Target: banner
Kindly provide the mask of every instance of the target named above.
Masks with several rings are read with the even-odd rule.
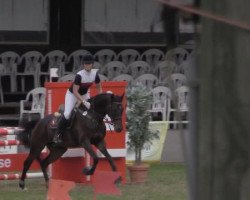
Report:
[[[159,138],[152,141],[152,144],[148,143],[145,144],[143,149],[142,152],[142,159],[143,161],[147,161],[160,162],[164,144],[167,133],[168,127],[168,122],[164,121],[152,121],[151,123],[150,121],[149,128],[152,130],[158,130],[159,134]],[[134,161],[135,157],[135,155],[133,151],[128,149],[128,146],[127,149],[126,162]],[[126,135],[126,141],[128,141],[127,134]]]

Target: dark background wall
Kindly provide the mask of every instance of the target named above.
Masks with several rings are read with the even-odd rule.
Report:
[[[79,0],[50,0],[49,3],[50,14],[49,21],[49,44],[0,44],[0,52],[9,51],[7,50],[14,51],[20,54],[20,55],[26,52],[31,50],[35,50],[39,51],[44,54],[52,50],[59,49],[64,51],[68,54],[75,50],[80,49],[86,49],[93,53],[100,49],[107,48],[111,48],[118,52],[124,49],[129,48],[134,48],[142,52],[149,48],[158,48],[165,51],[170,48],[174,47],[179,43],[181,44],[190,39],[192,39],[192,34],[179,34],[178,29],[178,12],[173,10],[166,7],[163,8],[161,17],[164,22],[163,24],[165,32],[161,34],[164,40],[158,45],[136,45],[137,39],[149,41],[152,40],[152,41],[157,40],[159,34],[161,33],[140,33],[136,32],[132,33],[128,32],[119,32],[113,35],[118,41],[122,41],[121,45],[91,45],[87,46],[87,45],[82,46],[81,41],[81,36],[82,32],[81,28],[82,18],[82,12],[84,12],[84,6],[81,4],[86,2],[85,1]],[[131,41],[135,41],[135,44],[130,46],[126,44],[126,40],[130,37]],[[89,33],[84,36],[88,37]],[[98,32],[96,33],[98,37]],[[100,35],[100,37],[104,35]]]

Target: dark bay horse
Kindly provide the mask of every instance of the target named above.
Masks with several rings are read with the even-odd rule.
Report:
[[[23,190],[25,187],[25,176],[32,163],[35,159],[39,161],[47,186],[49,178],[46,170],[49,164],[57,160],[60,156],[66,152],[67,148],[71,147],[83,147],[90,155],[93,159],[93,165],[89,167],[85,167],[82,172],[86,175],[92,175],[94,172],[98,162],[98,157],[93,149],[91,145],[95,145],[108,160],[113,171],[117,170],[112,158],[108,152],[104,140],[106,133],[106,127],[104,121],[105,115],[109,116],[116,132],[121,132],[123,128],[122,123],[122,116],[123,110],[122,101],[124,95],[120,96],[108,93],[102,93],[90,99],[91,109],[87,111],[84,111],[80,108],[76,110],[73,119],[69,128],[64,132],[63,137],[64,145],[58,146],[51,143],[56,130],[51,128],[51,121],[56,117],[52,114],[47,116],[41,120],[28,122],[21,124],[24,130],[18,135],[18,139],[22,141],[24,145],[30,147],[30,151],[28,157],[24,162],[22,174],[18,184]],[[49,149],[49,155],[44,159],[40,158],[40,155],[45,146]]]

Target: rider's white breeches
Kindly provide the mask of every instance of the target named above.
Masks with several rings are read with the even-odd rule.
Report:
[[[74,94],[69,91],[68,89],[65,96],[65,102],[64,117],[67,119],[69,119],[72,111],[74,107],[77,102],[77,99]],[[86,100],[90,98],[89,93],[88,91],[85,95],[82,95],[83,99]]]

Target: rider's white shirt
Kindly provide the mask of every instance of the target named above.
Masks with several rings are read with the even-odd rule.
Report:
[[[81,77],[81,82],[84,83],[93,83],[95,80],[97,71],[99,70],[97,69],[93,69],[90,71],[89,72],[84,69],[80,71],[76,74],[79,74]]]

